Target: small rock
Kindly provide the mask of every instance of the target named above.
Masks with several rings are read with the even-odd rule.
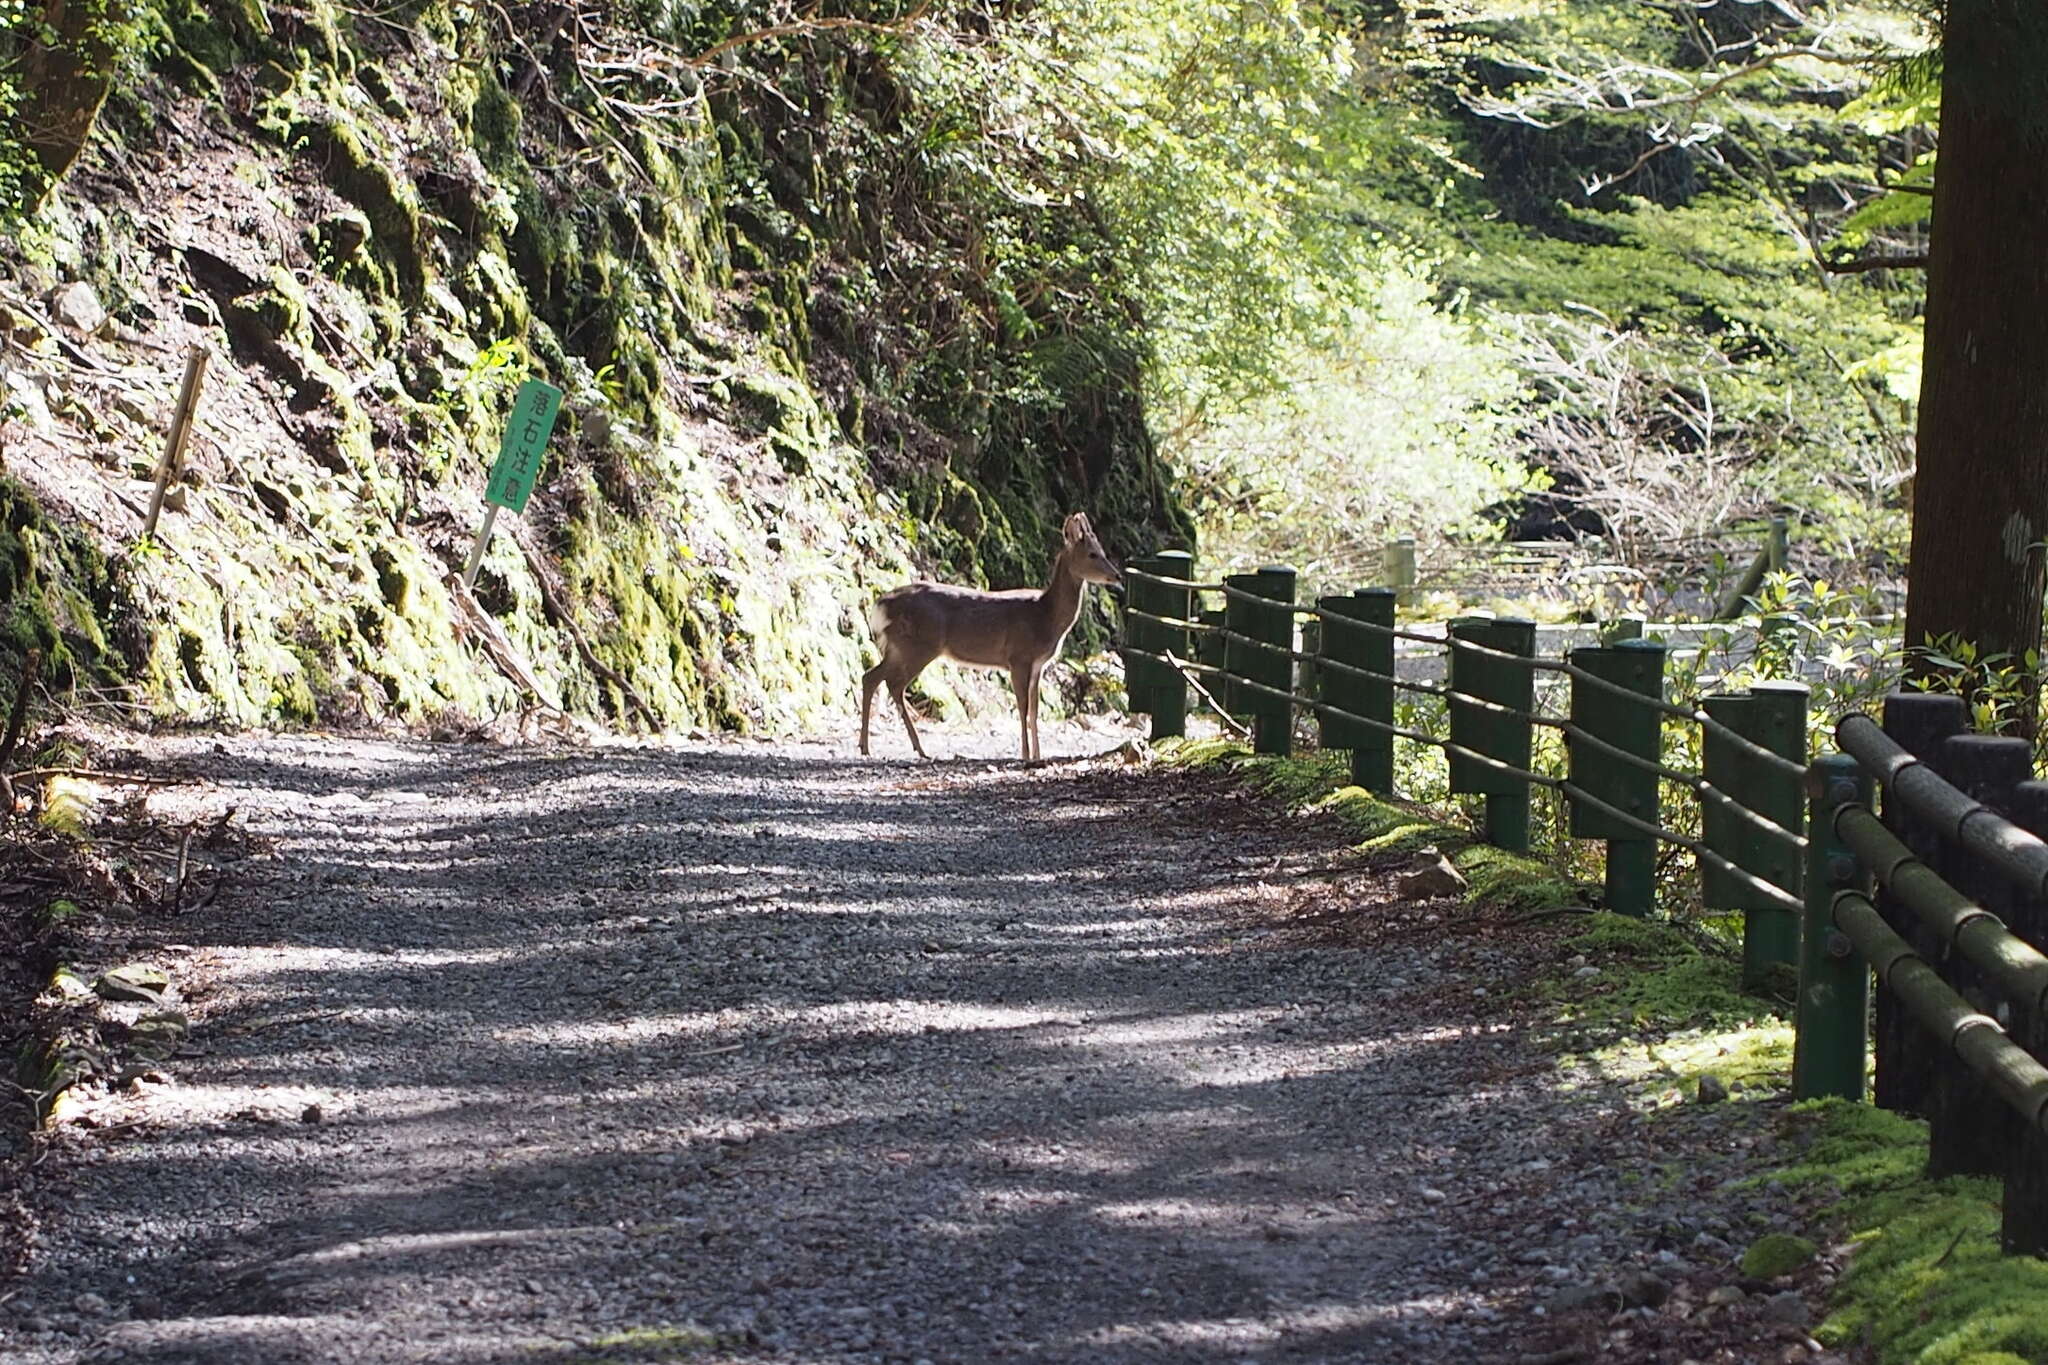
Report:
[[[352,259],[369,240],[372,234],[371,224],[365,215],[356,210],[342,210],[325,216],[316,230],[317,243],[324,252],[328,263],[338,265]]]
[[[1711,1073],[1705,1073],[1700,1076],[1697,1086],[1697,1102],[1701,1104],[1713,1104],[1726,1100],[1729,1096],[1728,1088],[1719,1077]]]
[[[1598,978],[1602,973],[1602,969],[1597,966],[1588,965],[1577,968],[1572,974],[1575,979],[1588,980]]]
[[[110,1305],[105,1298],[95,1293],[87,1292],[79,1295],[74,1301],[75,1310],[83,1315],[100,1316],[110,1312]]]
[[[1397,891],[1407,899],[1421,899],[1462,894],[1468,887],[1467,879],[1435,848],[1425,848],[1417,854],[1418,863],[1397,880]]]
[[[1448,1197],[1443,1191],[1429,1187],[1422,1187],[1419,1192],[1421,1197],[1427,1202],[1436,1203],[1445,1201]]]
[[[1616,1286],[1610,1283],[1581,1284],[1560,1287],[1546,1304],[1553,1313],[1591,1307],[1598,1307],[1611,1312],[1622,1307],[1622,1294]]]
[[[1627,1306],[1655,1308],[1662,1306],[1670,1297],[1671,1287],[1662,1277],[1647,1271],[1637,1271],[1629,1274],[1621,1280],[1619,1288],[1623,1301]]]
[[[1812,1323],[1812,1311],[1802,1296],[1795,1292],[1787,1291],[1770,1296],[1763,1305],[1761,1316],[1767,1322],[1788,1326],[1803,1330]]]
[[[108,314],[91,286],[82,281],[75,281],[53,290],[47,301],[55,321],[68,329],[84,335],[96,335],[108,322]]]
[[[1715,1287],[1707,1296],[1707,1302],[1712,1305],[1724,1307],[1744,1302],[1748,1296],[1740,1287],[1732,1284],[1725,1284]]]
[[[146,964],[130,963],[103,972],[93,983],[95,992],[105,999],[121,1001],[138,1001],[157,1005],[170,984],[168,974],[161,969]]]
[[[324,1122],[324,1113],[320,1104],[314,1103],[307,1105],[301,1112],[299,1120],[302,1124],[315,1125]]]

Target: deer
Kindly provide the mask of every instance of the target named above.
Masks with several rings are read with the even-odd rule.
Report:
[[[919,758],[927,758],[905,698],[906,689],[933,660],[942,656],[970,666],[1008,671],[1018,704],[1023,761],[1040,761],[1038,716],[1041,676],[1078,618],[1087,584],[1120,584],[1121,574],[1103,549],[1085,514],[1073,513],[1063,524],[1063,543],[1053,561],[1047,586],[991,592],[919,580],[881,595],[868,613],[871,633],[883,656],[863,677],[859,753],[869,755],[871,706],[878,686],[886,684]]]

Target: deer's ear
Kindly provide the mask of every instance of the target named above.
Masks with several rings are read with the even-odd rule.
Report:
[[[1093,533],[1085,514],[1077,512],[1068,517],[1064,525],[1064,537],[1067,544],[1074,544]]]

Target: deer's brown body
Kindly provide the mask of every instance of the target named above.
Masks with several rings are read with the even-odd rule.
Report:
[[[1018,702],[1022,753],[1027,762],[1040,757],[1037,716],[1041,676],[1078,617],[1085,584],[1120,582],[1120,575],[1099,544],[1084,515],[1077,513],[1066,519],[1063,544],[1045,588],[990,592],[927,582],[909,584],[880,596],[870,613],[870,626],[883,657],[864,677],[862,687],[860,753],[869,753],[871,708],[876,688],[886,682],[919,757],[925,754],[905,699],[906,687],[936,658],[945,657],[969,665],[1009,671]]]

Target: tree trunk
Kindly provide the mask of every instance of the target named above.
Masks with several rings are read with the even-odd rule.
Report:
[[[25,140],[37,158],[41,174],[30,195],[38,205],[70,169],[85,146],[108,95],[119,59],[115,37],[129,17],[129,0],[44,0],[42,22],[48,42],[29,42],[20,61],[20,82],[25,96],[20,111]]]
[[[1906,625],[1906,644],[1918,647],[1943,634],[1969,641],[1984,653],[2020,655],[2041,645],[2048,522],[2048,253],[2042,247],[2042,225],[2048,223],[2048,5],[2041,0],[1951,0],[1945,31],[1940,143],[1935,187]],[[2022,726],[2033,733],[2035,697],[2029,686]],[[1921,659],[1912,668],[1922,678],[1934,671]]]

